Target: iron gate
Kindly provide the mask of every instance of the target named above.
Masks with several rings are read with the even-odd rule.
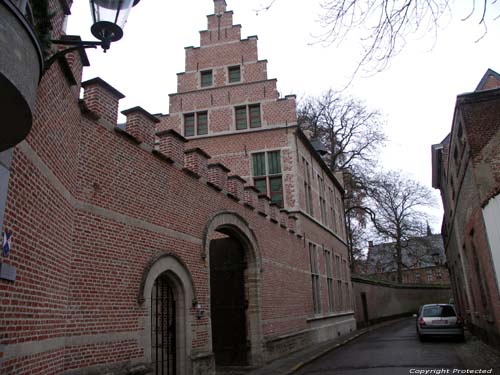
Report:
[[[152,354],[152,363],[155,375],[176,375],[176,324],[175,303],[173,291],[166,276],[161,276],[155,281],[152,293]]]

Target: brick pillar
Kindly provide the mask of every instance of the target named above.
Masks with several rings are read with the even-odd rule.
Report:
[[[159,140],[159,152],[164,155],[170,159],[175,163],[179,164],[181,167],[184,166],[184,154],[186,139],[178,133],[173,130],[166,130],[156,134]]]
[[[266,216],[270,214],[270,198],[264,193],[262,193],[258,195],[258,213],[264,216]]]
[[[279,212],[279,222],[281,227],[286,228],[288,227],[288,218],[289,212],[285,209],[281,209]]]
[[[81,83],[84,90],[84,102],[87,108],[96,114],[101,118],[107,121],[113,125],[116,125],[118,116],[118,108],[119,100],[126,97],[100,78],[95,78]]]
[[[228,190],[229,196],[234,198],[239,201],[244,199],[244,185],[246,181],[241,177],[237,175],[233,175],[228,177]]]
[[[297,223],[297,217],[294,215],[290,215],[289,213],[288,218],[288,228],[290,232],[295,233],[297,230],[297,226],[296,221]]]
[[[258,198],[259,190],[257,189],[253,186],[246,186],[248,187],[244,187],[244,203],[251,208],[257,208],[258,204]]]
[[[185,168],[199,178],[208,179],[208,161],[210,158],[210,156],[200,148],[194,148],[185,151]]]
[[[270,212],[269,217],[270,215],[270,220],[276,223],[278,223],[278,213],[279,209],[277,204],[273,202],[270,202],[269,206],[270,208]]]
[[[226,166],[220,163],[214,163],[208,165],[208,180],[209,184],[219,190],[227,189],[228,172],[230,171]]]
[[[140,107],[136,107],[120,112],[127,117],[126,127],[126,131],[140,142],[148,144],[152,147],[154,146],[155,132],[155,126],[160,120],[155,117]]]

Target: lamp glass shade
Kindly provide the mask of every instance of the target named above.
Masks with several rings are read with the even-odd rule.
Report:
[[[130,10],[134,4],[134,0],[90,0],[90,5],[94,23],[91,28],[92,34],[98,39],[103,41],[112,42],[119,40],[123,35],[123,28],[127,20]]]

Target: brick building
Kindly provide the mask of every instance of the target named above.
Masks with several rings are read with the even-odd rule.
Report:
[[[201,32],[201,48],[187,48],[186,72],[179,75],[178,93],[171,95],[169,116],[153,116],[138,106],[121,112],[128,118],[124,127],[117,127],[118,103],[125,96],[98,77],[81,83],[81,70],[88,62],[84,53],[74,52],[56,63],[44,74],[38,88],[31,133],[10,152],[3,226],[12,232],[12,247],[0,265],[0,374],[98,374],[158,373],[162,367],[174,374],[214,374],[216,365],[255,366],[304,346],[348,333],[355,328],[342,207],[342,185],[324,164],[295,123],[295,97],[278,98],[275,80],[266,79],[265,62],[257,59],[256,37],[240,40],[240,27],[232,24],[232,16],[223,0],[214,0],[215,10],[208,18],[208,29]],[[55,37],[59,35],[71,2],[50,1]]]
[[[402,254],[402,283],[407,284],[450,284],[449,273],[446,267],[446,257],[444,251],[442,236],[438,234],[433,234],[429,232],[427,236],[410,238],[405,245]],[[395,261],[395,243],[383,243],[374,245],[370,240],[366,262],[362,275],[373,277],[377,279],[393,282],[397,282],[397,265]]]
[[[471,329],[489,342],[500,345],[500,296],[499,292],[500,264],[500,233],[499,229],[500,205],[500,77],[495,71],[488,70],[474,92],[460,95],[457,98],[451,132],[441,143],[432,146],[433,187],[440,189],[445,213],[442,228],[446,254],[456,303]]]

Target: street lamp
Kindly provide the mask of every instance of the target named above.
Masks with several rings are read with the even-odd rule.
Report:
[[[100,41],[85,41],[63,40],[52,40],[52,44],[67,45],[71,47],[58,52],[49,58],[45,63],[45,69],[47,70],[53,62],[70,52],[83,48],[95,48],[100,45],[105,53],[110,48],[110,44],[121,39],[123,35],[123,28],[127,20],[131,8],[137,4],[140,0],[90,0],[90,5],[93,21],[91,28],[92,34]]]

